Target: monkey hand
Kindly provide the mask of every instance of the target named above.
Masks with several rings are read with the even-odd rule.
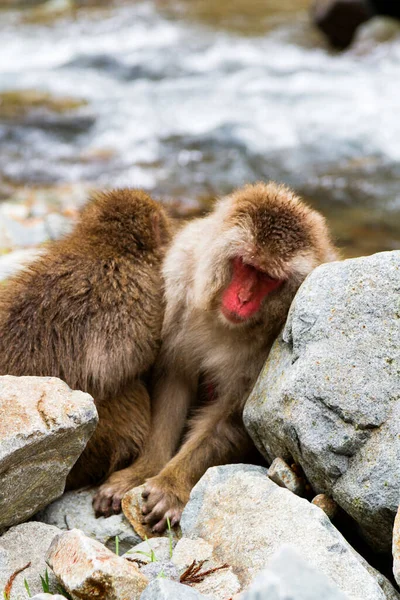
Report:
[[[96,517],[102,516],[107,517],[120,512],[121,510],[121,501],[126,492],[133,488],[143,483],[145,477],[134,477],[132,466],[128,468],[114,472],[99,488],[92,502]]]
[[[161,474],[148,480],[142,495],[145,502],[142,511],[144,518],[144,522],[152,526],[153,533],[161,533],[167,528],[167,518],[170,522],[172,528],[179,523],[183,509],[189,498],[190,492],[190,488],[173,476]]]

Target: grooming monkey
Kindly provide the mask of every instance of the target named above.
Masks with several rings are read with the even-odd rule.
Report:
[[[165,248],[170,239],[170,226],[164,210],[145,193],[137,190],[123,189],[95,195],[84,208],[80,220],[71,234],[49,246],[44,254],[23,271],[8,281],[0,293],[0,374],[60,377],[72,388],[86,391],[94,397],[99,416],[99,423],[93,436],[69,476],[66,487],[71,488],[98,482],[117,470],[128,466],[140,453],[150,429],[150,401],[144,379],[154,361],[159,348],[163,314],[161,263]],[[114,491],[119,498],[129,487],[120,482],[119,488]]]
[[[244,404],[269,353],[272,344],[283,325],[295,293],[309,272],[321,263],[334,260],[336,256],[323,217],[308,207],[286,187],[261,183],[250,185],[219,201],[210,215],[189,223],[176,237],[166,256],[164,267],[166,305],[161,346],[156,375],[151,432],[141,456],[126,472],[133,486],[147,481],[144,493],[144,519],[157,533],[165,529],[167,517],[176,525],[193,486],[210,466],[240,461],[252,444],[242,422]],[[189,412],[198,394],[199,383],[203,378],[212,393],[210,399],[191,420],[189,430],[181,447],[177,451]],[[107,491],[105,487],[103,496],[98,496],[97,510],[107,510]]]

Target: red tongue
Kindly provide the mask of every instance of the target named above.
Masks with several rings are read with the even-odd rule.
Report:
[[[270,278],[250,265],[246,264],[239,258],[233,259],[233,274],[231,282],[229,286],[225,291],[222,298],[222,311],[227,318],[240,320],[248,318],[258,311],[264,297],[279,286],[281,282]]]

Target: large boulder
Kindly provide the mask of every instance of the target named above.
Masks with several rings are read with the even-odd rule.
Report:
[[[2,595],[9,581],[12,588],[7,595],[9,600],[18,600],[27,598],[27,588],[33,596],[43,591],[41,577],[48,582],[49,589],[53,592],[57,591],[57,582],[54,575],[50,571],[46,572],[47,566],[45,561],[47,552],[53,540],[60,532],[58,528],[40,523],[30,522],[13,527],[0,537],[0,590]]]
[[[391,546],[392,528],[400,497],[400,317],[400,252],[396,251],[320,266],[305,281],[294,300],[285,328],[273,347],[267,362],[243,412],[245,425],[260,451],[270,461],[277,457],[300,464],[316,493],[327,493],[359,524],[364,535],[376,551],[389,551]]]
[[[67,475],[83,450],[97,423],[97,413],[92,397],[85,393],[71,390],[64,382],[55,378],[23,377],[1,376],[0,381],[0,530],[23,521],[27,519],[63,493]]]
[[[192,491],[190,499],[182,515],[181,526],[183,535],[192,539],[202,538],[213,546],[215,559],[232,567],[243,587],[249,586],[257,574],[268,566],[273,556],[283,544],[288,544],[314,569],[325,575],[349,600],[399,600],[399,596],[387,580],[373,571],[362,557],[360,557],[333,525],[321,509],[272,482],[267,476],[267,470],[261,467],[245,465],[229,465],[210,468]]]

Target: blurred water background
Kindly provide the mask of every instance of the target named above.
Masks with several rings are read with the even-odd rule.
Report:
[[[0,19],[0,254],[36,245],[67,230],[90,189],[124,186],[146,187],[178,214],[188,216],[206,211],[214,198],[246,182],[272,179],[288,183],[328,217],[344,256],[356,256],[400,247],[400,30],[395,24],[366,23],[349,49],[340,53],[331,51],[309,21],[309,0],[153,0],[105,3],[52,0],[20,7],[15,0],[1,0]]]

